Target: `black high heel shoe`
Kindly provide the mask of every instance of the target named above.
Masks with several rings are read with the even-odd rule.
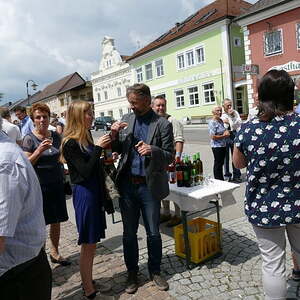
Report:
[[[50,254],[50,261],[53,263],[58,264],[62,266],[67,266],[71,265],[71,262],[65,259],[60,259],[62,260],[56,259]]]

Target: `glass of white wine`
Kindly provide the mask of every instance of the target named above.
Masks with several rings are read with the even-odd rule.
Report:
[[[50,141],[51,147],[49,149],[49,153],[52,153],[52,149],[51,149],[53,142],[53,137],[51,136],[44,138],[44,140]]]

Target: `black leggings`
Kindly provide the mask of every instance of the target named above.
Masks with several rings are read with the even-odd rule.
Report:
[[[214,177],[215,179],[224,180],[223,172],[223,168],[226,152],[226,147],[213,147],[212,149],[214,157],[214,168],[213,166]]]

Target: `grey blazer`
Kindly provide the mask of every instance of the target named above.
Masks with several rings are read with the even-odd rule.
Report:
[[[152,152],[151,156],[145,156],[145,163],[146,183],[151,192],[154,199],[161,200],[165,198],[169,193],[168,176],[166,171],[167,167],[174,159],[174,144],[172,124],[168,120],[154,113],[150,123],[148,133],[147,140],[143,141],[151,146]],[[120,131],[117,139],[112,146],[114,151],[118,152],[121,156],[117,171],[116,182],[118,187],[120,184],[130,172],[129,169],[131,168],[129,160],[129,154],[133,149],[133,133],[135,121],[136,118],[134,113],[126,114],[121,120],[128,123],[128,127]]]

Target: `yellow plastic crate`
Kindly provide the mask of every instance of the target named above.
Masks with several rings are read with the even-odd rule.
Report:
[[[191,261],[195,263],[199,263],[207,259],[220,251],[220,245],[218,237],[218,223],[213,221],[198,217],[188,222],[188,227],[189,231],[188,233],[189,241],[191,252]],[[174,227],[175,248],[175,252],[179,257],[186,258],[183,232],[183,225],[181,224]],[[220,233],[221,231],[221,223],[220,225]]]

